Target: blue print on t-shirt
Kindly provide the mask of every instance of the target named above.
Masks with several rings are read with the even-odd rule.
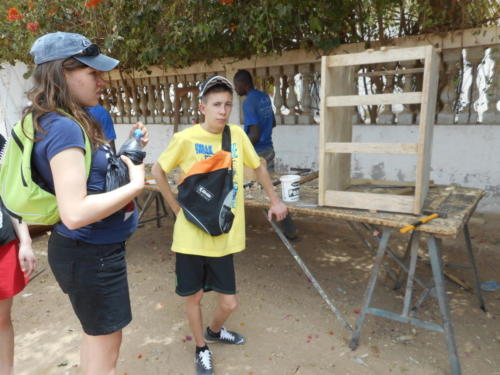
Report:
[[[212,145],[209,145],[196,143],[195,146],[195,150],[196,154],[200,154],[213,155],[214,153],[212,147]]]

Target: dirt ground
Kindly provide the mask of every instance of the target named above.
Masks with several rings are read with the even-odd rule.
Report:
[[[336,319],[259,211],[247,211],[247,250],[236,256],[237,279],[241,306],[225,325],[246,335],[247,343],[243,346],[232,347],[212,344],[217,374],[259,375],[360,374],[450,374],[444,335],[368,315],[358,349],[353,352],[348,347],[350,335]],[[119,375],[146,374],[194,374],[194,345],[183,311],[183,300],[175,295],[174,256],[170,251],[171,237],[171,218],[165,218],[160,229],[154,222],[147,223],[135,233],[128,243],[128,270],[134,320],[125,330],[118,371]],[[34,247],[39,260],[39,270],[43,270],[15,300],[13,314],[16,333],[16,374],[78,374],[80,327],[67,298],[59,289],[47,264],[46,246],[48,235],[42,235],[34,240]],[[300,231],[300,241],[293,243],[301,257],[349,321],[354,324],[371,269],[373,256],[343,222],[305,216],[295,218]],[[488,313],[481,312],[474,294],[449,281],[446,283],[463,374],[500,374],[500,291],[484,292]],[[482,281],[494,280],[500,283],[500,217],[474,215],[470,228]],[[401,291],[392,291],[392,280],[383,273],[375,291],[375,305],[397,312],[401,311],[403,298]],[[467,263],[462,239],[443,241],[445,260],[451,263]],[[439,311],[433,299],[427,299],[417,317],[439,322]],[[214,294],[206,294],[204,301],[205,322],[209,320],[215,303]],[[472,285],[471,270],[451,268],[449,272]],[[429,265],[421,263],[416,271],[423,280],[430,276]],[[404,247],[403,237],[397,237],[390,246],[401,251]]]

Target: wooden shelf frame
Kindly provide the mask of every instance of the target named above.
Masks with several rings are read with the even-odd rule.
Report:
[[[420,214],[429,186],[431,151],[437,94],[440,59],[436,49],[429,45],[411,48],[398,48],[322,57],[321,78],[321,98],[319,164],[319,205],[328,206]],[[353,192],[346,191],[351,184],[351,157],[353,153],[401,154],[416,155],[415,192],[413,196],[406,196]],[[360,105],[391,105],[393,104],[420,104],[420,118],[417,143],[372,143],[352,142],[352,118],[354,107]],[[355,95],[355,81],[358,75],[354,67],[362,65],[404,61],[423,60],[423,80],[421,92],[412,92],[366,95]]]

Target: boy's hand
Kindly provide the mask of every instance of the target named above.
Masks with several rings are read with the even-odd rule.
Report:
[[[287,216],[288,212],[288,210],[286,206],[281,200],[277,200],[277,201],[271,204],[271,206],[268,211],[268,220],[272,222],[272,216],[275,215],[277,221],[281,221],[282,220]]]
[[[20,241],[18,257],[20,263],[21,269],[24,273],[25,277],[29,278],[33,273],[35,269],[36,265],[36,259],[33,253],[32,249],[31,244],[24,244]]]

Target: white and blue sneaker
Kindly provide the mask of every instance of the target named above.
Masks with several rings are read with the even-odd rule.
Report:
[[[211,351],[207,348],[207,349],[201,351],[197,353],[195,357],[196,375],[214,375],[212,359],[212,355]]]
[[[216,343],[216,342],[228,344],[240,345],[245,343],[245,338],[241,335],[235,332],[227,330],[226,328],[222,327],[218,335],[214,335],[207,326],[207,328],[204,333],[204,338],[207,343]]]

